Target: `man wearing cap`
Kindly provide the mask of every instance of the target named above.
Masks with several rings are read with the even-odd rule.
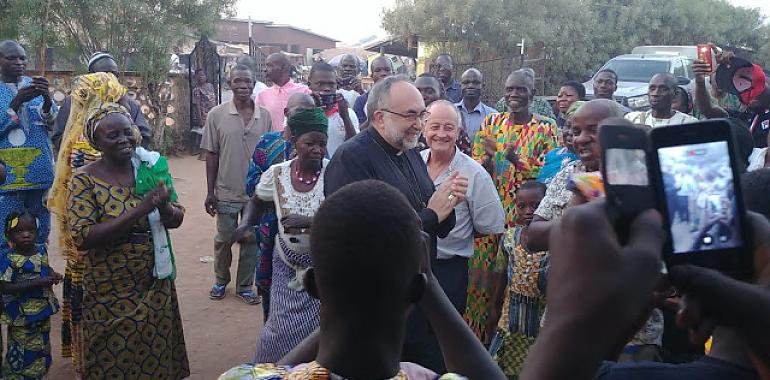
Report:
[[[152,140],[153,135],[152,130],[144,116],[138,103],[133,99],[126,97],[125,100],[129,107],[129,113],[134,123],[140,131],[142,137],[141,146],[147,148]],[[94,73],[101,72],[110,73],[118,77],[119,73],[118,66],[113,56],[106,52],[97,52],[92,55],[88,62],[88,73]],[[56,117],[54,131],[51,139],[55,147],[58,149],[61,143],[71,108],[71,97],[67,96]]]
[[[720,90],[739,96],[741,103],[745,104],[750,112],[748,118],[749,126],[756,148],[763,148],[768,146],[768,132],[770,132],[770,87],[763,69],[759,66],[737,57],[730,52],[723,54],[717,54],[719,65],[714,72],[709,64],[699,60],[694,61],[693,69],[696,75],[695,103],[700,112],[708,118],[724,118],[729,116],[728,112],[712,102],[705,84],[705,75],[716,75],[716,83]]]
[[[37,243],[42,244],[47,242],[50,225],[50,215],[44,204],[44,197],[54,180],[53,156],[48,139],[48,133],[56,115],[56,108],[51,99],[47,80],[42,77],[31,78],[23,75],[26,67],[26,52],[15,40],[0,41],[0,162],[4,163],[5,179],[0,184],[0,220],[4,221],[9,213],[25,207],[37,215],[39,224]],[[4,246],[6,242],[4,233],[0,237],[0,246]]]

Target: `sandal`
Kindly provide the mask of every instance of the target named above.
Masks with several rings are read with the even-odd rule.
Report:
[[[214,284],[209,294],[210,299],[215,300],[220,300],[224,298],[225,297],[225,293],[226,285]]]
[[[237,293],[237,297],[239,298],[247,304],[252,305],[256,305],[261,303],[262,301],[261,297],[256,293],[252,290],[247,290],[249,291],[239,292]]]

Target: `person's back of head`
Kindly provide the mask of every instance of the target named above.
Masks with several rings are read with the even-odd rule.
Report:
[[[758,170],[746,173],[741,176],[741,188],[743,192],[744,202],[746,209],[761,214],[770,220],[770,187],[770,168],[764,168]]]
[[[421,274],[420,265],[425,249],[419,220],[406,198],[395,188],[381,181],[367,180],[347,185],[326,199],[314,216],[311,238],[312,275],[306,278],[306,288],[321,300],[321,323],[344,323],[352,326],[377,326],[373,321],[379,321],[394,326],[404,323],[409,305],[421,297],[426,278]]]
[[[754,150],[754,141],[751,133],[749,129],[742,120],[734,118],[725,119],[730,126],[735,140],[735,145],[741,167],[740,168],[743,172],[747,169],[749,162],[749,158]]]

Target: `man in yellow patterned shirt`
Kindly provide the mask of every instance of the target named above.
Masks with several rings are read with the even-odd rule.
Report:
[[[524,180],[536,178],[544,162],[544,155],[556,146],[557,129],[555,120],[530,113],[529,106],[534,96],[534,80],[519,69],[508,76],[505,85],[509,112],[494,114],[487,117],[475,137],[473,145],[473,158],[480,162],[492,176],[506,211],[508,227],[513,226],[515,217],[513,197],[515,192]]]
[[[506,213],[506,224],[508,228],[515,225],[515,208],[514,195],[519,186],[525,181],[537,177],[544,162],[545,154],[557,146],[557,126],[553,119],[530,113],[530,105],[534,96],[534,78],[524,70],[517,70],[510,74],[505,83],[506,97],[509,112],[493,114],[486,117],[474,139],[472,157],[483,165],[491,175]],[[471,328],[483,342],[487,342],[491,337],[487,336],[485,327],[487,315],[486,304],[490,297],[490,281],[498,244],[498,236],[489,235],[476,237],[474,241],[474,253],[469,262],[469,279],[467,305],[465,318]]]

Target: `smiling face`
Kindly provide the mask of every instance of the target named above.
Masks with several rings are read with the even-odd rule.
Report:
[[[229,83],[235,99],[242,101],[250,99],[255,85],[254,75],[248,70],[233,70],[231,73],[231,77]]]
[[[416,148],[423,125],[419,115],[425,111],[425,105],[421,94],[412,84],[404,81],[400,81],[393,84],[388,95],[389,99],[387,108],[390,112],[382,110],[376,110],[374,114],[374,121],[375,126],[385,140],[396,149],[404,151]]]
[[[459,133],[459,122],[457,110],[454,105],[442,101],[428,108],[430,115],[425,124],[423,133],[427,143],[432,152],[448,153],[456,149],[456,143]]]
[[[579,95],[575,88],[568,86],[562,86],[559,91],[557,97],[557,105],[559,110],[562,114],[566,113],[570,106],[579,99]]]
[[[508,76],[505,85],[506,95],[505,95],[509,111],[515,113],[519,113],[527,111],[531,101],[534,85],[531,79],[526,75],[519,72],[515,72]]]
[[[101,120],[94,133],[94,141],[98,149],[102,152],[104,156],[111,159],[116,162],[124,162],[130,160],[135,148],[137,144],[137,140],[130,120],[122,114],[116,113],[111,113]]]

